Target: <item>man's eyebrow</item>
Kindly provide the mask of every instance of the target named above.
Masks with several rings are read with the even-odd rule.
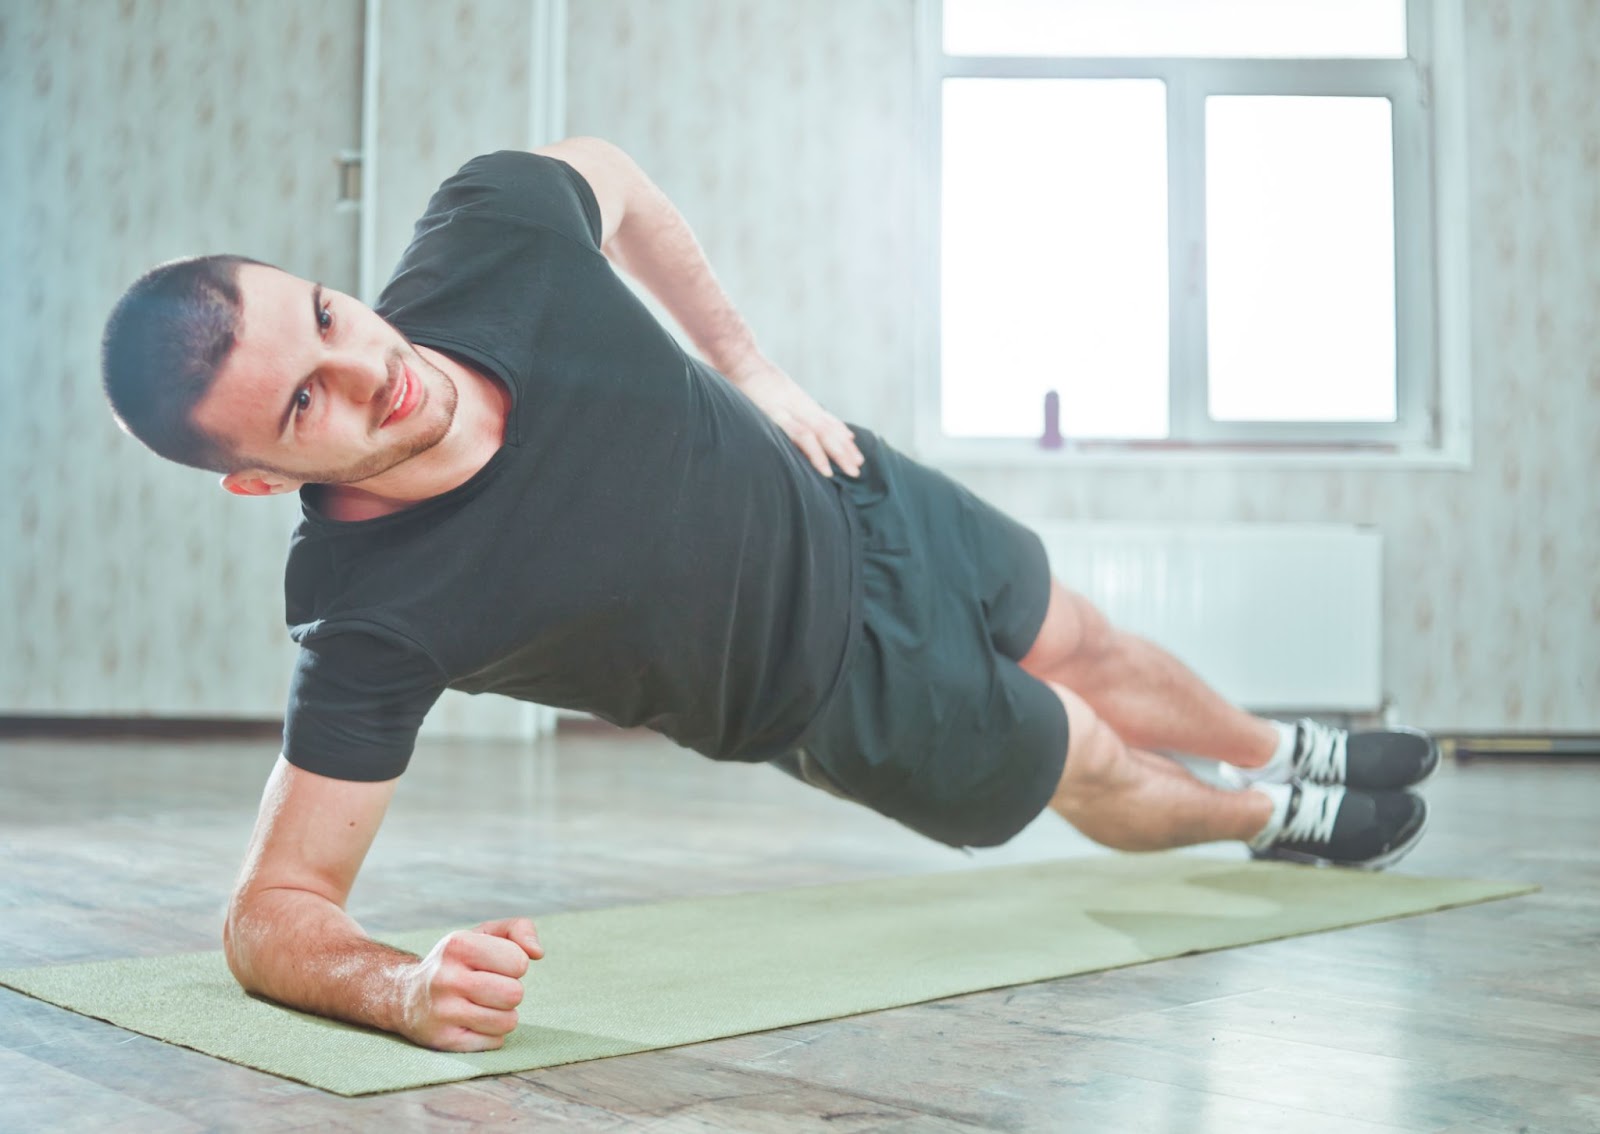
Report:
[[[295,401],[300,390],[308,383],[312,375],[307,375],[290,393],[288,401],[280,420],[278,439],[282,440],[294,411]],[[324,294],[322,283],[315,282],[311,294],[314,333],[320,338],[321,332],[320,320]]]

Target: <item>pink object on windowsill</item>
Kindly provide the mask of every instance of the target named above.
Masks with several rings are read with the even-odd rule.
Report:
[[[1060,403],[1059,394],[1052,390],[1045,394],[1044,409],[1044,431],[1039,441],[1041,448],[1048,449],[1059,449],[1063,447],[1064,441],[1060,428]]]

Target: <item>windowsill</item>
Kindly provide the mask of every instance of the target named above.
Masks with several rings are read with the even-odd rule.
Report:
[[[1188,467],[1421,469],[1465,471],[1471,467],[1470,452],[1465,444],[1437,447],[1382,444],[1318,443],[1271,444],[1251,443],[1199,443],[1160,441],[1105,442],[1067,442],[1054,449],[1024,440],[951,438],[944,436],[918,438],[918,459],[940,467],[996,467],[1041,469],[1130,468],[1142,469]]]

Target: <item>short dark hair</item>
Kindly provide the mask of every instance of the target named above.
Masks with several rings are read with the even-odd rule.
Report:
[[[149,270],[123,294],[108,318],[102,342],[102,373],[104,390],[119,425],[158,455],[188,466],[224,473],[234,471],[242,463],[229,446],[194,426],[192,416],[236,342],[241,309],[236,270],[242,265],[262,262],[235,255],[209,255],[169,261]]]

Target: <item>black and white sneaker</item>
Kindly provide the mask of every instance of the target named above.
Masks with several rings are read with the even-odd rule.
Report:
[[[1286,767],[1255,773],[1224,764],[1219,770],[1225,783],[1236,788],[1262,782],[1295,782],[1342,786],[1375,791],[1392,791],[1415,786],[1430,777],[1439,765],[1439,751],[1431,736],[1419,730],[1401,727],[1352,732],[1305,718],[1297,722],[1294,754]]]
[[[1406,791],[1364,791],[1307,783],[1287,785],[1290,795],[1282,821],[1248,843],[1253,858],[1377,870],[1393,864],[1411,850],[1424,834],[1428,813],[1424,799]]]

